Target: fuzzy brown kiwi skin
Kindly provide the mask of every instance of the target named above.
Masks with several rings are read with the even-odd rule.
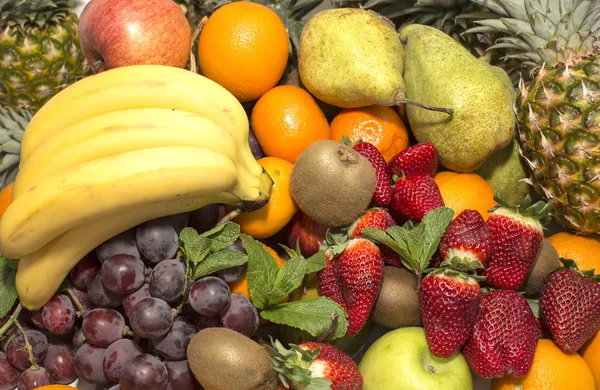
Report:
[[[415,275],[405,269],[391,266],[384,266],[383,281],[381,290],[373,311],[373,321],[382,326],[392,329],[403,327],[417,326],[421,326],[421,322],[420,303],[417,288],[417,280]]]
[[[335,227],[347,225],[353,222],[368,208],[375,190],[376,180],[375,170],[369,161],[357,152],[339,142],[328,140],[323,140],[315,143],[308,147],[299,157],[292,170],[290,182],[290,193],[302,211],[317,222],[330,227]]]
[[[189,344],[187,351],[188,362],[192,372],[197,380],[205,390],[276,390],[278,386],[278,381],[273,368],[273,364],[270,355],[257,343],[251,339],[235,331],[225,328],[206,328],[197,333]]]
[[[562,266],[558,253],[551,243],[547,239],[543,239],[540,249],[531,269],[528,276],[519,290],[524,292],[524,294],[530,297],[535,297],[539,295],[549,274],[554,270]]]

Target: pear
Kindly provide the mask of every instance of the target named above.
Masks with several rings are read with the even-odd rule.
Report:
[[[498,150],[505,148],[513,138],[515,133],[515,117],[512,107],[513,103],[505,82],[492,67],[476,58],[461,45],[448,35],[432,27],[414,24],[404,27],[400,32],[400,38],[405,50],[405,66],[404,77],[406,88],[406,97],[428,105],[453,108],[454,114],[450,115],[426,110],[410,105],[406,107],[408,119],[415,138],[420,142],[432,142],[438,150],[440,162],[448,169],[459,172],[471,172],[482,166],[488,157]]]
[[[488,182],[493,189],[497,193],[508,203],[512,205],[518,205],[529,194],[531,187],[525,180],[529,176],[527,167],[523,158],[521,157],[517,140],[513,139],[508,147],[496,152],[488,158],[482,167],[475,171],[479,175]]]
[[[403,103],[420,104],[416,102],[407,102],[403,77],[404,63],[403,48],[395,28],[391,22],[374,12],[356,8],[339,8],[320,11],[308,20],[302,31],[298,48],[298,69],[302,83],[317,99],[337,107],[346,108],[354,108],[375,105],[391,106]],[[425,108],[448,112],[452,110],[432,107]]]

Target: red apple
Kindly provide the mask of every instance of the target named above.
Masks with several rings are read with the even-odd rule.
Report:
[[[311,256],[319,251],[319,247],[321,242],[325,241],[327,231],[327,227],[315,221],[301,211],[298,211],[290,223],[287,239],[289,247],[296,249],[297,242],[303,256]]]
[[[146,64],[163,65],[184,68],[189,58],[191,39],[191,28],[182,9],[173,0],[91,0],[82,11],[79,22],[79,40],[82,51],[96,73],[113,68],[134,65]]]

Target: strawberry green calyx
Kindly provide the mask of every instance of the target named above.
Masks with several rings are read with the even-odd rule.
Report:
[[[515,217],[515,214],[519,216],[523,223],[530,225],[535,224],[536,220],[543,226],[547,225],[551,220],[550,214],[552,210],[552,205],[543,201],[539,201],[533,204],[531,197],[527,195],[520,204],[515,206],[509,205],[497,192],[494,197],[494,199],[498,204],[488,211],[490,212]]]
[[[320,244],[320,249],[324,252],[330,252],[332,256],[340,255],[345,249],[347,245],[349,240],[347,234],[343,231],[332,231],[330,228],[326,233],[326,237],[325,241]]]
[[[443,268],[435,269],[431,272],[433,273],[439,270],[445,271],[447,275],[451,275],[447,272],[462,274],[460,275],[469,276],[474,278],[479,281],[482,281],[486,279],[484,276],[476,275],[471,275],[468,273],[476,273],[478,269],[483,269],[484,267],[480,261],[472,259],[468,257],[461,258],[456,256],[451,259],[443,261],[440,265]]]
[[[364,141],[361,138],[355,141],[352,141],[348,136],[344,135],[343,134],[341,143],[350,148],[352,148],[356,145]]]
[[[275,340],[271,337],[272,346],[264,346],[271,355],[273,362],[275,371],[284,387],[287,389],[308,390],[331,390],[331,382],[324,378],[312,378],[312,372],[309,368],[311,365],[320,354],[321,350],[317,348],[313,350],[305,350],[294,344],[289,344],[289,349],[287,349],[277,340]]]
[[[580,270],[574,260],[563,258],[559,258],[563,266],[556,269],[551,272],[552,273],[563,270],[570,270],[576,272],[582,276],[600,283],[600,274],[596,274],[594,269],[584,270]]]

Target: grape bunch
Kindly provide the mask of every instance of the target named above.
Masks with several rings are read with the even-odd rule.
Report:
[[[68,276],[68,290],[59,293],[40,310],[33,312],[23,311],[19,323],[23,323],[24,335],[16,332],[0,353],[0,390],[9,390],[18,386],[18,390],[29,390],[41,385],[54,383],[67,384],[78,378],[101,389],[146,390],[150,389],[169,390],[201,389],[190,370],[186,354],[189,343],[199,330],[209,327],[227,327],[250,337],[256,332],[259,324],[258,312],[246,296],[230,292],[228,284],[240,279],[246,272],[246,266],[233,267],[193,281],[186,271],[186,265],[179,257],[179,234],[187,225],[193,227],[200,233],[214,227],[220,214],[214,204],[192,213],[175,215],[149,221],[109,239],[79,261]],[[241,241],[237,240],[227,250],[244,251]],[[30,347],[25,347],[25,334]]]

